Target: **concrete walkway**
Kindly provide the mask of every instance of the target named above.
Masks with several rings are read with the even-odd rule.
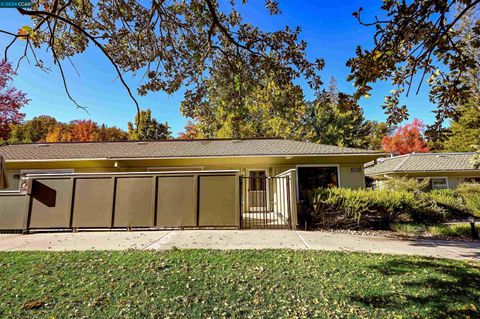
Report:
[[[0,251],[40,250],[55,251],[80,250],[117,250],[136,249],[143,250],[148,249],[161,250],[177,248],[234,249],[299,249],[349,251],[359,251],[379,253],[429,256],[443,258],[480,260],[480,243],[453,241],[416,239],[407,240],[325,232],[315,232],[280,230],[176,230],[172,231],[145,231],[123,232],[117,231],[65,233],[39,233],[27,235],[13,234],[0,234]]]

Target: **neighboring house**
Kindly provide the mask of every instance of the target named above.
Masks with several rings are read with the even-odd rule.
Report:
[[[308,190],[320,187],[337,187],[360,188],[365,187],[364,165],[386,154],[375,151],[279,139],[218,139],[214,140],[180,140],[27,144],[0,146],[0,152],[6,159],[7,174],[10,181],[10,190],[24,189],[30,198],[24,199],[18,194],[3,194],[4,198],[9,197],[11,208],[9,218],[14,218],[20,206],[27,209],[23,223],[18,217],[14,224],[27,228],[55,227],[70,228],[93,226],[109,227],[134,226],[210,226],[227,225],[239,227],[295,227],[296,217],[296,204]],[[135,209],[127,208],[135,203],[144,203],[142,220],[138,222]],[[218,218],[225,210],[229,211],[228,223]],[[185,214],[179,217],[180,206],[184,206]],[[0,190],[0,207],[3,195]],[[57,221],[45,223],[50,218]]]
[[[373,180],[374,185],[381,188],[382,181],[389,177],[401,177],[405,176],[421,180],[426,178],[430,178],[430,189],[441,189],[454,188],[459,184],[465,182],[473,182],[480,183],[480,169],[475,169],[470,162],[470,160],[474,153],[414,153],[386,158],[381,158],[373,162],[367,163],[365,167],[365,175]]]

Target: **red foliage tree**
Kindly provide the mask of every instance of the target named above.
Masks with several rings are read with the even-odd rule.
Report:
[[[9,82],[12,81],[15,72],[9,63],[0,60],[0,140],[7,140],[11,129],[12,125],[21,123],[26,114],[20,113],[20,109],[26,105],[30,101],[26,98],[26,94],[12,86],[9,86]]]
[[[391,136],[385,136],[382,140],[382,145],[383,149],[387,152],[399,154],[406,154],[414,152],[421,153],[428,152],[429,150],[425,141],[423,137],[423,133],[425,126],[423,122],[418,119],[414,119],[412,122],[398,128],[395,133]]]
[[[75,120],[70,123],[70,134],[69,141],[84,142],[93,141],[97,141],[98,124],[90,120]]]

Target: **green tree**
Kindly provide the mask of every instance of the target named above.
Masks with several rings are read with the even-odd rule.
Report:
[[[365,120],[362,110],[353,97],[347,94],[339,92],[336,86],[334,79],[331,79],[329,91],[324,91],[319,94],[314,102],[307,103],[307,111],[305,114],[304,121],[307,132],[303,139],[318,143],[350,147],[369,147],[372,142],[368,138],[371,130],[378,128]]]
[[[152,117],[150,108],[145,110],[140,111],[135,117],[135,124],[128,122],[128,135],[130,140],[159,140],[171,138],[170,128],[167,122],[163,123],[159,122],[154,118]]]
[[[470,162],[475,169],[479,169],[480,167],[480,147],[476,147],[476,151],[475,154],[473,154],[470,160]]]
[[[382,150],[382,141],[384,137],[392,133],[395,127],[390,127],[384,122],[370,121],[366,121],[365,125],[367,126],[367,130],[368,134],[364,138],[366,142],[366,148],[373,150]]]
[[[478,105],[470,105],[462,107],[459,111],[460,115],[457,119],[453,120],[450,128],[451,132],[444,145],[446,151],[461,152],[476,151],[476,146],[480,145],[480,106]]]
[[[445,151],[475,151],[480,144],[480,49],[478,41],[478,23],[480,23],[478,19],[478,9],[467,12],[461,16],[458,27],[456,29],[459,38],[462,42],[462,54],[477,62],[462,72],[459,78],[461,82],[468,85],[468,100],[463,103],[459,103],[456,108],[456,113],[451,122],[450,133],[444,144]],[[465,5],[459,5],[456,12],[461,12],[465,7]]]
[[[277,81],[277,75],[269,70],[262,69],[246,63],[240,63],[236,65],[229,65],[228,60],[224,58],[220,63],[214,66],[210,77],[207,81],[203,91],[189,97],[183,101],[181,109],[184,115],[194,119],[201,136],[223,138],[270,137],[279,137],[297,139],[302,137],[302,122],[305,111],[305,106],[302,89],[297,85],[290,83],[282,84]]]
[[[109,127],[104,124],[102,124],[97,130],[95,139],[98,141],[124,141],[129,139],[129,137],[128,133],[117,127],[113,126],[114,127]]]
[[[10,143],[22,143],[41,142],[45,142],[48,132],[52,130],[58,123],[56,119],[50,116],[46,115],[41,115],[28,120],[21,124],[13,125],[10,134],[8,141]]]

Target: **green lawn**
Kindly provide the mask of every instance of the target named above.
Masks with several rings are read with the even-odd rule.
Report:
[[[174,250],[165,252],[142,252],[138,251],[116,252],[16,252],[0,253],[0,318],[186,318],[313,318],[446,318],[480,318],[480,264],[424,258],[355,253],[296,251],[282,250],[225,252],[202,250]]]

